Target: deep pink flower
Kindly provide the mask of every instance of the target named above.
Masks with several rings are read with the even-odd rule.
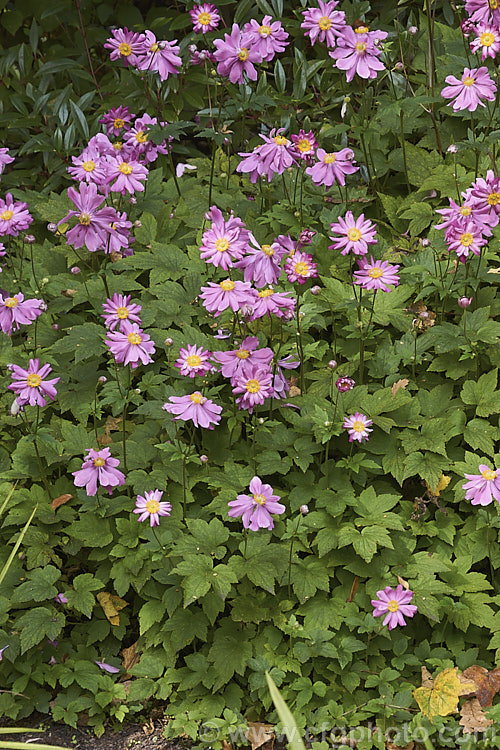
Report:
[[[257,179],[266,174],[266,168],[262,159],[261,156],[263,145],[262,143],[254,148],[252,152],[237,152],[242,158],[236,168],[236,172],[248,174],[251,182],[256,183]]]
[[[111,496],[114,487],[125,484],[125,477],[123,473],[117,469],[120,463],[118,459],[112,458],[108,446],[102,450],[98,451],[91,449],[87,449],[87,454],[80,470],[73,472],[75,486],[80,487],[86,487],[86,492],[88,496],[95,496],[97,492],[97,488],[98,484],[108,491]]]
[[[201,288],[200,296],[206,309],[217,317],[226,309],[229,308],[234,312],[238,311],[243,305],[247,304],[251,306],[254,304],[257,294],[248,282],[234,281],[230,279],[226,279],[218,283],[209,282],[208,286]]]
[[[88,146],[78,157],[72,157],[73,167],[69,167],[68,171],[72,178],[80,182],[94,183],[104,191],[106,186],[108,163],[105,157],[101,156],[96,146]]]
[[[247,367],[243,367],[241,372],[234,376],[232,382],[234,395],[242,394],[236,400],[239,409],[246,409],[251,415],[255,406],[263,404],[265,399],[273,395],[273,389],[272,385],[273,377],[272,371],[268,368],[250,365]]]
[[[460,223],[455,227],[451,227],[447,235],[447,240],[448,250],[456,252],[459,260],[464,263],[470,253],[479,256],[482,246],[487,245],[487,240],[482,233],[482,227],[471,221]]]
[[[344,376],[342,376],[336,380],[335,386],[339,392],[343,393],[353,389],[355,385],[354,379]]]
[[[141,361],[144,366],[154,361],[150,355],[155,353],[155,346],[149,335],[144,332],[137,324],[124,320],[119,331],[109,331],[105,342],[117,363],[130,364],[134,370]]]
[[[386,615],[382,625],[388,625],[389,630],[393,629],[398,625],[405,626],[406,622],[404,616],[412,618],[417,611],[417,606],[409,604],[413,597],[413,592],[408,589],[406,591],[400,583],[395,590],[388,586],[385,589],[377,591],[378,599],[371,600],[374,610],[373,615],[377,617],[382,615]]]
[[[203,3],[195,6],[189,12],[193,25],[193,29],[195,33],[206,33],[217,29],[221,19],[218,11],[213,3]]]
[[[144,165],[137,161],[131,159],[127,161],[118,153],[115,159],[109,159],[108,164],[108,183],[113,182],[110,189],[114,192],[126,193],[143,192],[145,189],[143,182],[147,181],[148,171]]]
[[[258,158],[261,164],[260,168],[262,174],[266,174],[270,182],[275,173],[280,175],[289,167],[296,163],[296,160],[293,151],[292,143],[286,137],[282,135],[283,128],[271,130],[269,136],[260,135],[264,142],[260,147],[258,153]]]
[[[0,328],[4,334],[11,335],[12,330],[19,330],[19,325],[29,325],[39,316],[46,307],[43,300],[35,299],[31,299],[25,300],[23,293],[18,293],[11,297],[4,297],[0,293]]]
[[[258,52],[264,61],[271,61],[277,53],[283,52],[290,42],[286,41],[290,35],[284,30],[280,21],[272,21],[271,16],[267,15],[263,18],[261,25],[254,19],[245,25],[243,32],[248,34],[252,49]]]
[[[290,136],[293,146],[291,150],[295,157],[307,161],[311,161],[319,144],[316,139],[312,130],[307,133],[302,129],[300,129],[298,134],[293,134]]]
[[[148,130],[155,125],[167,126],[169,124],[165,121],[158,123],[157,118],[145,113],[141,117],[136,119],[132,127],[127,132],[124,137],[126,147],[130,150],[130,158],[137,160],[142,160],[146,163],[154,162],[158,158],[158,154],[167,154],[169,151],[169,145],[165,139],[160,144],[156,144],[148,138]],[[173,140],[172,136],[169,136],[169,143]]]
[[[484,506],[488,505],[495,500],[500,504],[500,470],[494,469],[490,469],[487,465],[481,464],[479,467],[480,474],[477,475],[465,474],[465,478],[470,480],[461,486],[466,490],[465,499],[471,500],[471,504]]]
[[[62,219],[58,222],[58,226],[64,223],[71,217],[76,217],[79,223],[67,233],[67,242],[73,244],[76,248],[81,248],[84,244],[91,253],[107,247],[108,235],[113,233],[112,224],[118,217],[117,211],[113,208],[107,206],[100,208],[104,200],[103,196],[98,194],[96,185],[92,183],[88,184],[82,182],[79,186],[80,193],[73,187],[68,188],[68,196],[75,205],[77,210],[72,210]]]
[[[296,302],[294,298],[289,297],[290,292],[276,292],[273,287],[269,287],[258,292],[257,298],[253,304],[253,311],[250,317],[251,321],[258,319],[266,315],[274,315],[279,318],[290,317],[294,315]]]
[[[346,211],[345,218],[339,217],[337,223],[331,223],[331,230],[342,236],[340,237],[329,237],[333,242],[329,249],[341,250],[341,255],[346,255],[351,251],[356,255],[365,255],[368,251],[368,245],[378,244],[375,238],[376,232],[376,225],[369,220],[364,220],[364,214],[362,214],[355,220],[351,211]]]
[[[139,515],[138,522],[142,522],[148,519],[150,520],[150,526],[154,527],[159,525],[161,516],[170,516],[172,506],[170,502],[160,501],[164,492],[156,489],[149,492],[145,492],[145,496],[137,495],[136,502],[136,507],[132,512]]]
[[[231,83],[244,83],[244,72],[250,80],[257,81],[257,71],[252,63],[261,63],[262,57],[258,51],[252,48],[248,34],[243,34],[238,25],[233,23],[231,34],[224,34],[224,40],[215,38],[214,43],[217,49],[214,55],[218,63],[217,68],[217,72],[223,76],[228,76]]]
[[[107,135],[113,135],[117,138],[123,129],[128,130],[135,115],[129,111],[129,107],[120,105],[116,108],[111,108],[99,121],[99,123],[106,125]]]
[[[384,70],[385,66],[379,58],[381,51],[378,45],[387,35],[386,31],[366,32],[364,26],[356,29],[347,26],[337,41],[337,48],[329,53],[334,60],[337,68],[346,72],[346,81],[351,82],[356,74],[365,79],[375,78],[380,70]]]
[[[33,221],[33,219],[28,210],[28,204],[25,202],[15,202],[11,194],[7,192],[5,200],[0,199],[0,236],[7,235],[17,237],[20,232],[28,228]]]
[[[311,167],[306,168],[306,174],[310,175],[314,184],[319,185],[331,186],[336,182],[343,186],[345,185],[345,176],[356,172],[360,169],[354,163],[354,153],[350,148],[345,148],[338,152],[327,152],[323,149],[318,149],[316,155],[318,161]]]
[[[247,254],[234,265],[244,271],[244,280],[254,283],[256,287],[262,287],[268,284],[273,284],[277,282],[281,274],[281,269],[280,264],[286,249],[276,242],[269,244],[260,245],[252,234],[250,236],[250,243],[246,248]]]
[[[250,336],[244,339],[236,350],[213,352],[212,359],[217,363],[222,365],[221,369],[221,373],[224,377],[232,379],[237,376],[240,375],[245,365],[263,369],[269,368],[273,355],[273,351],[269,348],[258,349],[259,343],[258,338]]]
[[[309,36],[312,46],[318,41],[326,43],[328,47],[335,47],[336,37],[343,33],[346,25],[344,12],[334,10],[338,4],[337,0],[330,0],[330,2],[325,2],[318,0],[318,8],[310,8],[302,12],[304,20],[300,27],[305,29],[305,35]]]
[[[123,325],[127,322],[140,324],[141,320],[138,313],[141,311],[141,305],[134,303],[130,303],[131,295],[125,295],[114,293],[112,299],[108,299],[102,304],[105,314],[100,315],[105,319],[105,326],[112,331],[118,326],[123,333]]]
[[[497,88],[495,84],[490,77],[486,67],[481,67],[477,69],[471,69],[465,68],[461,80],[452,75],[446,76],[445,81],[449,85],[442,89],[441,95],[445,98],[454,100],[447,106],[452,106],[454,111],[468,110],[473,113],[479,105],[485,107],[483,100],[494,101]]]
[[[302,252],[297,251],[285,261],[284,270],[290,283],[297,281],[303,285],[308,278],[314,278],[318,276],[317,267],[316,263],[313,262],[312,255]]]
[[[400,265],[391,265],[386,261],[379,260],[375,261],[371,255],[369,263],[366,259],[359,271],[354,272],[354,276],[353,283],[360,285],[363,289],[372,290],[381,290],[384,292],[389,292],[392,290],[386,285],[392,285],[397,286],[399,283],[399,277],[397,273]]]
[[[4,167],[8,164],[13,162],[14,158],[9,155],[9,148],[0,148],[0,175],[2,174]]]
[[[112,37],[108,38],[103,47],[110,50],[110,60],[116,60],[121,59],[126,66],[130,65],[136,66],[143,47],[144,39],[144,34],[130,31],[126,28],[112,30]]]
[[[111,665],[107,664],[107,663],[102,661],[94,660],[94,663],[102,670],[106,672],[111,674],[115,674],[120,672],[120,669]]]
[[[145,33],[141,51],[136,64],[137,68],[142,71],[157,72],[161,80],[164,81],[168,79],[169,75],[177,75],[182,64],[182,61],[179,55],[180,47],[176,44],[177,40],[169,41],[157,41],[155,34],[148,29]]]
[[[219,424],[221,417],[222,407],[216,404],[202,395],[199,391],[181,397],[171,396],[169,402],[164,403],[162,408],[170,413],[176,415],[173,420],[193,421],[195,427],[199,426],[204,428],[213,429],[213,425]]]
[[[369,433],[373,431],[370,427],[372,424],[372,420],[368,419],[364,414],[357,412],[355,414],[346,417],[342,426],[348,430],[349,438],[349,442],[353,442],[355,440],[359,441],[360,443],[369,438]]]
[[[466,0],[465,5],[465,9],[469,16],[469,21],[475,23],[493,24],[497,27],[500,27],[500,4],[495,0]]]
[[[60,593],[58,593],[55,597],[54,595],[54,600],[55,602],[60,604],[64,604],[68,603],[68,599],[64,594]]]
[[[471,304],[473,299],[472,295],[471,297],[462,296],[457,301],[459,306],[464,309],[469,307]]]
[[[41,367],[38,359],[29,359],[28,369],[26,370],[14,364],[11,367],[11,377],[13,381],[7,388],[18,394],[16,400],[19,406],[23,406],[27,404],[34,406],[38,405],[42,407],[46,405],[46,396],[52,400],[58,395],[54,386],[60,380],[59,376],[50,380],[45,380],[46,376],[53,370],[49,364],[45,364]]]
[[[274,522],[271,514],[278,515],[284,513],[286,509],[284,505],[278,502],[281,496],[274,495],[272,487],[268,484],[263,484],[259,477],[254,476],[250,482],[249,488],[251,495],[241,494],[237,496],[237,499],[228,503],[230,509],[228,512],[229,517],[234,518],[242,516],[243,528],[256,531],[260,528],[265,528],[270,530],[274,528]]]
[[[495,26],[488,24],[479,24],[476,29],[477,37],[469,44],[473,53],[477,53],[481,50],[481,58],[483,62],[488,57],[495,58],[497,53],[500,51],[500,30]]]
[[[493,170],[488,170],[486,174],[486,178],[477,178],[470,188],[466,191],[467,197],[467,203],[472,207],[471,218],[478,224],[486,224],[489,229],[497,225],[500,212],[500,178],[495,176]],[[480,215],[476,215],[476,211],[480,211]],[[487,219],[482,217],[486,215]]]
[[[202,376],[212,371],[213,367],[210,362],[211,354],[209,351],[200,346],[192,345],[187,345],[187,348],[181,348],[179,352],[179,357],[175,363],[175,367],[178,367],[181,375],[193,378],[197,375]]]
[[[500,193],[493,193],[494,187],[481,178],[467,191],[468,197],[460,207],[453,199],[449,199],[450,207],[435,210],[443,216],[444,221],[434,226],[435,229],[444,229],[447,242],[456,235],[459,230],[464,230],[467,225],[471,220],[484,235],[491,235],[491,228],[497,225],[499,220],[495,204],[496,196],[500,199]],[[477,185],[482,197],[472,195],[472,191]],[[493,175],[493,171],[487,173]],[[495,179],[495,183],[499,182]]]
[[[213,206],[210,212],[212,223],[211,228],[205,231],[202,237],[202,245],[200,249],[200,256],[206,263],[210,263],[225,270],[234,266],[236,261],[242,258],[248,247],[249,232],[245,228],[242,221],[232,216],[225,222],[221,212],[217,207]]]

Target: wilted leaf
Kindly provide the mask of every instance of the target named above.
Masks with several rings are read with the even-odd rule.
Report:
[[[461,707],[460,712],[461,717],[459,722],[464,728],[464,733],[471,733],[476,731],[481,732],[493,724],[493,720],[487,718],[477,698],[468,701]]]
[[[105,434],[101,434],[97,436],[97,440],[100,445],[106,446],[112,444],[113,440],[110,436],[110,432],[119,430],[122,421],[122,417],[115,418],[111,416],[108,416],[104,425]]]
[[[500,668],[496,668],[490,672],[486,669],[478,665],[473,665],[462,672],[465,678],[474,682],[476,686],[476,690],[471,690],[470,693],[475,693],[479,702],[482,707],[488,707],[492,705],[493,698],[500,689]]]
[[[421,671],[422,687],[428,687],[432,688],[434,684],[434,681],[428,669],[424,666],[422,666]]]
[[[430,487],[428,483],[426,483],[426,487],[435,497],[439,497],[441,491],[447,488],[452,478],[443,474],[442,474],[440,479],[438,483],[434,489]]]
[[[289,392],[288,396],[291,398],[295,397],[296,396],[300,396],[301,394],[301,389],[296,386],[291,386]]]
[[[274,740],[274,733],[272,725],[261,723],[248,722],[248,728],[244,735],[250,741],[252,750],[256,750],[269,741]]]
[[[77,293],[77,290],[71,289],[66,289],[61,291],[61,294],[67,297],[73,298]]]
[[[64,494],[60,496],[51,501],[51,506],[54,511],[59,507],[61,506],[70,500],[73,496],[74,495],[68,494]]]
[[[137,641],[127,648],[124,648],[121,652],[123,658],[122,661],[122,665],[125,672],[129,672],[140,660],[140,656],[136,653]]]
[[[498,268],[492,268],[488,269],[487,273],[492,274],[500,274],[500,267],[496,267]]]
[[[104,611],[106,617],[111,624],[118,626],[120,622],[119,611],[128,605],[128,602],[115,595],[108,592],[99,592],[96,597]]]
[[[401,388],[405,389],[408,384],[409,384],[409,380],[405,378],[404,378],[395,382],[392,386],[391,390],[391,394],[394,396],[398,391]]]
[[[409,588],[409,583],[404,579],[398,575],[397,578],[398,582],[404,589],[408,590]],[[422,667],[422,671],[423,670],[425,669],[427,673],[427,671],[425,667]],[[423,681],[422,684],[424,684]],[[423,676],[423,671],[422,674]],[[429,675],[430,677],[430,672]]]
[[[355,576],[348,599],[345,601],[350,602],[352,602],[356,593],[358,589],[359,583],[359,577]]]
[[[458,677],[458,670],[456,667],[443,670],[436,678],[432,687],[420,687],[413,691],[413,695],[419,706],[423,714],[432,721],[434,716],[446,716],[458,710],[458,697],[469,689],[475,683],[462,683]]]

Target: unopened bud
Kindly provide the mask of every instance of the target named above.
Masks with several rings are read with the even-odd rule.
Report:
[[[192,54],[197,51],[197,47],[196,44],[192,44],[188,46],[189,52]]]
[[[320,286],[318,285],[312,286],[310,290],[312,295],[316,296],[320,294],[322,290]]]
[[[458,146],[455,144],[450,144],[447,149],[447,152],[452,154],[456,154],[458,151]]]
[[[431,243],[431,241],[427,238],[423,238],[421,241],[422,248],[423,247],[429,247]]]
[[[77,275],[81,272],[81,269],[77,266],[75,266],[71,268],[70,271],[72,274]]]
[[[328,366],[331,370],[335,370],[337,367],[337,361],[333,359],[328,362]]]
[[[140,220],[136,220],[135,222],[134,220],[134,227],[138,228],[142,226],[142,224]]]
[[[52,326],[52,329],[57,331],[58,329],[59,331],[59,325],[56,323],[55,322]]]
[[[103,375],[98,378],[98,382],[102,384],[106,383],[107,381],[107,377]]]
[[[209,459],[207,458],[209,457],[204,454],[199,456],[200,460],[203,463],[207,463]]]
[[[471,297],[469,298],[465,296],[458,298],[458,305],[462,308],[466,308],[470,306],[472,302],[473,298]]]
[[[309,511],[308,505],[304,504],[300,506],[300,512],[302,515],[306,515],[310,512]]]
[[[36,242],[36,238],[32,235],[25,235],[23,239],[26,244],[33,244]]]
[[[47,224],[47,230],[52,233],[53,233],[57,232],[58,226],[57,228],[57,224],[51,222]]]
[[[17,416],[21,410],[21,408],[16,398],[13,402],[10,409],[10,415],[13,417]]]
[[[410,26],[408,29],[408,33],[413,36],[414,34],[415,36],[418,32],[418,27],[414,26]]]
[[[135,205],[137,202],[137,200],[135,196],[131,196],[129,199],[129,204],[131,205]]]
[[[403,70],[404,67],[402,62],[401,61],[397,61],[394,67],[395,70],[399,71]]]
[[[169,337],[165,339],[164,344],[164,345],[168,347],[172,346],[174,342],[172,338]]]
[[[43,277],[42,280],[42,285],[46,285],[49,281],[49,278],[47,277]]]

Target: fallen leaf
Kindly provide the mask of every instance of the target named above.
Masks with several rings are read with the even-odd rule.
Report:
[[[103,446],[107,446],[113,443],[113,442],[112,438],[108,435],[104,434],[99,434],[97,437],[97,441],[99,445]]]
[[[391,394],[394,396],[398,391],[401,388],[405,389],[408,384],[409,384],[409,380],[405,378],[399,380],[393,384],[391,390]]]
[[[97,436],[97,442],[101,445],[106,446],[112,444],[113,440],[110,436],[110,431],[116,431],[120,430],[120,426],[122,421],[122,417],[115,418],[111,416],[108,416],[104,425],[105,434],[101,434]]]
[[[54,511],[59,507],[61,506],[70,500],[73,496],[74,495],[68,494],[64,494],[60,496],[51,501],[51,506]]]
[[[415,744],[413,740],[410,743],[403,747],[401,747],[391,742],[386,742],[386,749],[389,750],[413,750]]]
[[[350,602],[352,602],[356,593],[358,589],[359,583],[359,577],[355,576],[348,599],[345,601]]]
[[[296,386],[291,386],[289,392],[288,396],[291,398],[295,397],[296,396],[300,396],[301,394],[301,389]]]
[[[67,297],[73,298],[77,293],[77,290],[71,289],[66,289],[61,291],[61,294]]]
[[[434,681],[428,669],[424,666],[422,666],[421,671],[422,687],[430,687],[432,688],[434,684]]]
[[[437,485],[433,490],[426,481],[426,487],[429,492],[436,497],[439,497],[441,491],[447,488],[452,478],[443,474],[442,474]]]
[[[486,669],[478,665],[473,665],[462,672],[465,678],[474,682],[476,686],[476,690],[470,691],[475,693],[479,702],[482,707],[488,707],[492,705],[493,698],[500,689],[500,668],[496,668],[490,672]]]
[[[464,684],[458,679],[458,668],[447,668],[437,675],[432,687],[421,686],[413,691],[413,695],[423,714],[429,718],[432,723],[434,716],[446,716],[458,710],[458,697],[474,684],[473,682]]]
[[[261,723],[248,722],[248,728],[244,736],[250,741],[252,750],[256,750],[269,741],[274,741],[274,733],[272,725]]]
[[[474,698],[464,703],[460,710],[461,717],[458,723],[464,727],[464,733],[481,732],[493,724],[493,720],[487,718],[477,698]]]
[[[125,672],[129,672],[140,660],[140,656],[136,653],[137,641],[127,648],[124,648],[121,652],[123,658],[122,661],[122,666]]]
[[[226,741],[227,740],[222,740],[222,750],[233,750],[233,748],[232,744]]]
[[[398,575],[397,578],[398,582],[404,589],[408,590],[409,588],[409,583],[404,579]],[[422,669],[427,669],[424,667],[422,667]]]
[[[146,723],[142,725],[142,729],[144,733],[146,736],[151,735],[154,733],[155,729],[153,721],[150,718]]]
[[[118,626],[120,622],[119,611],[128,605],[128,602],[115,595],[108,592],[99,592],[96,597],[104,611],[106,617],[111,624]]]
[[[487,273],[492,274],[500,274],[500,267],[496,267],[498,268],[492,268],[488,269]]]

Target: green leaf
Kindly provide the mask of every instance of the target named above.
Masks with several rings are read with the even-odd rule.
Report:
[[[91,592],[104,588],[104,583],[89,573],[77,575],[73,580],[73,590],[67,591],[68,605],[90,618],[95,602],[95,597]]]
[[[329,576],[325,564],[318,559],[310,556],[292,564],[292,579],[294,592],[300,601],[303,602],[312,597],[318,589],[329,591]]]
[[[165,613],[166,607],[166,603],[156,600],[151,600],[144,603],[139,612],[139,616],[140,634],[142,635],[146,632],[156,623],[161,622]]]
[[[495,442],[498,438],[498,429],[492,425],[486,420],[482,419],[474,419],[467,423],[464,433],[464,440],[475,450],[481,451],[493,457],[495,454]]]
[[[494,369],[484,374],[476,381],[465,381],[461,394],[462,401],[466,404],[476,406],[476,414],[480,417],[486,417],[492,414],[500,412],[500,392],[497,388],[498,370]]]
[[[100,518],[90,513],[86,513],[81,519],[74,522],[68,526],[66,530],[69,535],[74,537],[82,542],[89,547],[105,547],[113,541],[113,535],[111,531],[110,522],[108,518]]]
[[[45,638],[53,640],[60,634],[65,622],[65,617],[62,612],[58,612],[53,608],[38,607],[31,609],[18,619],[16,626],[21,632],[21,655],[33,646],[39,643]]]
[[[243,675],[245,671],[247,661],[252,655],[253,650],[252,643],[245,636],[245,630],[242,626],[225,618],[215,632],[213,642],[208,655],[209,660],[215,664],[217,669],[217,678],[212,689],[216,691],[221,687],[229,682],[235,673]]]
[[[38,602],[53,598],[57,594],[57,590],[53,584],[59,579],[61,575],[60,571],[50,564],[43,568],[37,568],[27,573],[28,580],[23,583],[14,590],[12,597],[12,602],[15,603],[34,601]]]

